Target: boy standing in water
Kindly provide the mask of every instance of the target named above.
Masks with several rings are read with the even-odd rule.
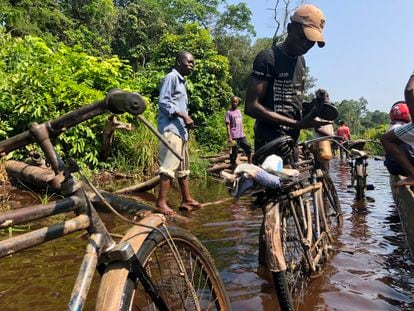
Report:
[[[251,164],[251,148],[245,136],[243,129],[243,118],[241,112],[238,108],[238,106],[240,103],[240,99],[236,96],[231,96],[231,109],[226,112],[225,121],[227,129],[228,144],[233,147],[232,148],[230,156],[230,162],[233,169],[235,166],[239,147],[243,149],[248,159],[248,163]]]

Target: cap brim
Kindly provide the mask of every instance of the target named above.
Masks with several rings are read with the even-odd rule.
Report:
[[[322,33],[315,29],[310,27],[308,27],[305,25],[303,25],[303,28],[306,38],[311,41],[317,42],[319,47],[324,47],[325,43],[324,37],[323,37]]]

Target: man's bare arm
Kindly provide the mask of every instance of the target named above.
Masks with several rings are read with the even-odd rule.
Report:
[[[252,78],[250,78],[247,89],[246,98],[246,102],[245,113],[250,116],[257,119],[269,121],[274,122],[274,123],[300,129],[307,128],[317,127],[325,125],[331,123],[327,121],[317,121],[313,118],[307,117],[304,118],[300,121],[287,117],[275,112],[269,110],[261,104],[266,93],[268,86],[268,80],[259,80]]]
[[[267,91],[268,85],[268,80],[259,80],[252,78],[250,78],[247,89],[246,98],[246,102],[245,113],[250,116],[257,119],[263,120],[272,121],[278,124],[294,127],[296,120],[289,118],[275,112],[269,110],[261,104],[265,95]]]

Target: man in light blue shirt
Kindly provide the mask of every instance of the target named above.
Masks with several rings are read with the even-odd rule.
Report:
[[[161,213],[168,215],[174,215],[175,213],[168,205],[167,201],[171,180],[176,177],[178,180],[182,196],[182,204],[180,209],[187,211],[191,211],[203,207],[200,203],[193,199],[189,190],[189,179],[188,130],[194,128],[194,123],[192,119],[188,114],[188,98],[186,90],[186,82],[184,78],[192,72],[195,63],[193,55],[187,51],[181,51],[177,53],[175,67],[164,77],[160,91],[159,101],[158,130],[168,142],[175,151],[182,156],[183,161],[180,161],[162,142],[160,145],[159,157],[160,167],[160,182],[159,195],[156,204],[156,210]]]

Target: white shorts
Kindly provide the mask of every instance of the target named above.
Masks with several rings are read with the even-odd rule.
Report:
[[[160,141],[159,156],[160,167],[159,170],[159,174],[163,174],[168,176],[171,178],[175,177],[180,178],[187,176],[190,173],[189,166],[188,143],[180,137],[172,132],[168,131],[161,135],[167,140],[169,144],[183,159],[183,161],[181,161]]]
[[[405,143],[414,146],[414,124],[412,123],[408,123],[406,124],[401,126],[394,129],[394,133],[396,136],[398,138]]]

